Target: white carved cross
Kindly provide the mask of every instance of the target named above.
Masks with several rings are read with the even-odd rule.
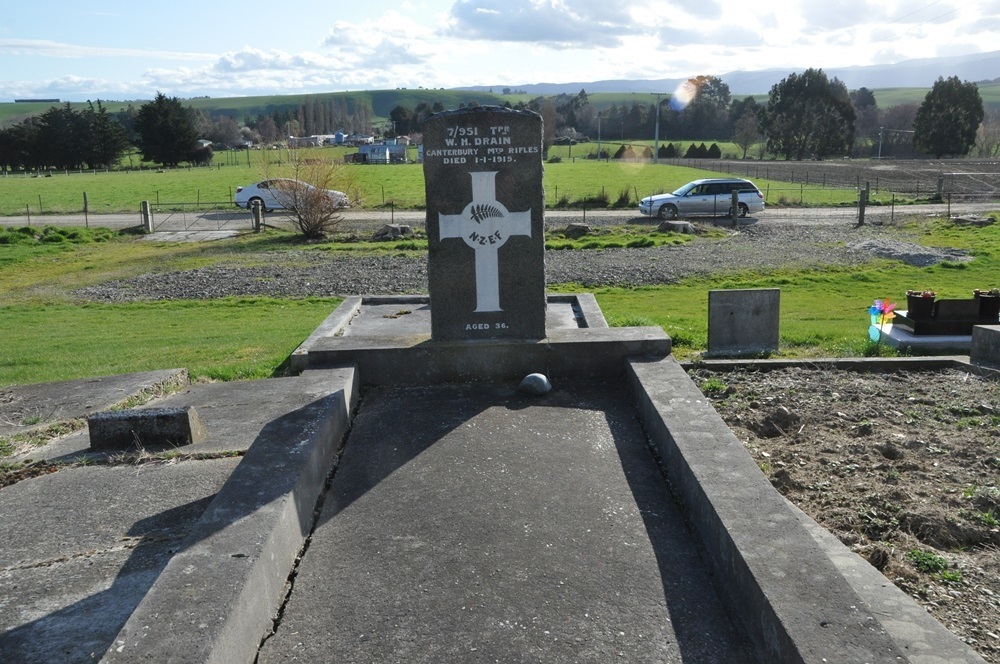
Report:
[[[509,212],[504,205],[496,200],[495,178],[498,172],[469,172],[472,179],[472,200],[459,215],[447,215],[439,213],[440,239],[461,237],[475,252],[477,306],[475,312],[500,312],[499,287],[498,251],[512,235],[531,237],[531,211],[519,212]]]

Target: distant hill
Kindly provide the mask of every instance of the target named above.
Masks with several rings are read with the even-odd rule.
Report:
[[[375,123],[385,123],[391,110],[398,104],[413,110],[421,101],[431,105],[439,101],[449,110],[473,102],[483,105],[515,103],[536,97],[578,93],[585,89],[593,104],[602,110],[613,104],[631,104],[641,98],[641,103],[649,103],[649,93],[672,93],[685,78],[644,80],[622,79],[566,83],[502,84],[455,89],[394,89],[245,97],[200,97],[182,100],[185,104],[217,116],[225,114],[241,120],[283,109],[295,109],[314,100],[342,99],[350,106],[365,101],[370,105]],[[920,102],[938,77],[957,76],[964,81],[980,82],[980,93],[987,108],[1000,108],[1000,51],[975,55],[905,61],[892,65],[823,69],[830,76],[836,76],[852,90],[865,86],[873,91],[881,108],[907,102]],[[771,70],[730,72],[719,77],[729,85],[733,97],[753,95],[764,101],[771,87],[791,74],[794,70]],[[0,128],[64,104],[45,100],[33,100],[21,103],[0,102]],[[104,108],[113,113],[129,106],[138,107],[149,100],[119,101],[103,100]],[[71,107],[79,109],[86,108],[86,102],[72,102]],[[505,87],[518,92],[508,95],[500,94]]]
[[[939,77],[957,76],[964,81],[992,81],[1000,77],[1000,50],[974,55],[911,60],[889,65],[877,65],[842,68],[822,68],[828,76],[839,78],[851,90],[863,87],[871,89],[908,87],[929,89]],[[534,95],[576,94],[583,88],[588,94],[600,92],[631,92],[644,93],[671,92],[688,77],[657,79],[616,79],[573,83],[502,84],[464,88],[476,91],[500,90],[507,87]],[[736,71],[716,75],[729,85],[731,93],[735,95],[767,94],[772,86],[793,73],[800,73],[812,65],[805,65],[797,69],[773,69],[754,71]],[[691,76],[712,73],[708,72],[692,72]]]

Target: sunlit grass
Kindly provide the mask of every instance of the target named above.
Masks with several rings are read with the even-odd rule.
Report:
[[[76,288],[144,274],[192,269],[214,264],[261,265],[273,260],[273,252],[292,252],[293,260],[306,260],[309,252],[340,251],[345,245],[334,242],[306,246],[295,233],[274,231],[211,243],[147,243],[128,236],[92,231],[100,241],[83,233],[74,240],[43,242],[37,232],[30,243],[0,244],[0,385],[179,367],[187,367],[195,377],[222,380],[263,377],[280,373],[289,354],[336,306],[338,299],[252,298],[99,304],[79,300]],[[944,298],[969,298],[973,288],[1000,287],[1000,223],[985,227],[965,227],[937,219],[913,224],[900,230],[928,245],[967,248],[976,258],[969,263],[944,263],[922,269],[887,260],[875,260],[862,266],[801,269],[794,267],[693,278],[674,285],[592,289],[609,321],[615,325],[659,325],[672,337],[677,358],[695,357],[707,347],[707,302],[710,289],[779,288],[781,292],[780,357],[859,356],[889,353],[867,340],[868,308],[876,298],[904,301],[907,289],[933,289]],[[424,239],[385,243],[352,243],[359,250],[417,255],[425,251]],[[666,242],[687,237],[652,233],[629,235],[629,226],[603,235],[615,243],[624,238],[662,237]],[[554,292],[589,290],[578,285],[565,284],[549,288]]]
[[[195,379],[230,380],[269,377],[280,371],[288,356],[339,303],[334,299],[309,299],[229,298],[210,301],[178,301],[114,304],[84,304],[12,305],[0,307],[0,385],[39,382],[179,367],[188,369]]]
[[[269,177],[293,175],[287,154],[280,150],[251,151],[249,164],[241,159],[211,167],[91,173],[57,172],[43,178],[23,174],[0,176],[0,216],[32,216],[34,225],[45,224],[34,220],[37,216],[83,212],[86,193],[88,210],[99,225],[99,213],[136,212],[136,221],[142,201],[148,201],[156,209],[175,209],[179,205],[201,209],[230,209],[236,188]],[[721,173],[680,165],[577,159],[545,164],[543,183],[547,208],[566,206],[595,209],[612,207],[635,209],[643,196],[672,191],[693,179],[719,177]],[[425,205],[425,187],[422,163],[390,165],[349,164],[339,167],[334,187],[349,193],[364,208],[422,209]],[[854,205],[857,193],[850,189],[825,188],[818,183],[809,185],[784,183],[734,171],[733,177],[750,177],[766,195],[768,205]],[[344,148],[316,149],[316,158],[341,162]]]

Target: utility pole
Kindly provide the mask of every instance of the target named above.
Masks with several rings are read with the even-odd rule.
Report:
[[[597,117],[598,123],[597,160],[600,161],[601,157],[601,114],[599,111]]]
[[[662,96],[666,95],[668,93],[653,93],[656,97],[656,103],[654,108],[655,118],[654,146],[653,163],[658,164],[659,131],[659,109]]]

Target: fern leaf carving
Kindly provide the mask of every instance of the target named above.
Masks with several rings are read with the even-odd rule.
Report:
[[[491,205],[477,204],[472,207],[471,214],[471,218],[478,223],[480,223],[484,220],[490,218],[502,218],[503,216],[502,212],[497,208]]]

